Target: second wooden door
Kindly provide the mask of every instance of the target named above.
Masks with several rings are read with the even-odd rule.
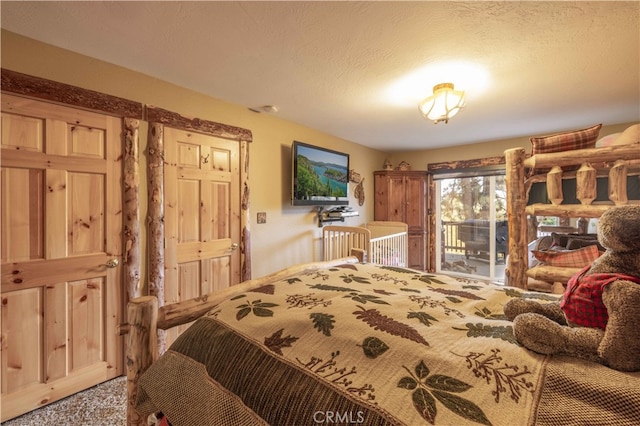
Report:
[[[239,142],[171,128],[164,128],[165,161],[165,273],[165,303],[169,304],[223,289],[240,282],[241,273],[240,256],[240,189]],[[171,343],[185,326],[168,331],[167,345]]]

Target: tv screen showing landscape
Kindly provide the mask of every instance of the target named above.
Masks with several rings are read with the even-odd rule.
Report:
[[[299,142],[295,140],[292,147],[293,163],[293,201],[293,205],[349,205],[348,195],[349,155],[344,153]]]

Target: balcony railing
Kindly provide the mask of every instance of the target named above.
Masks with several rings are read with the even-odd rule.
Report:
[[[441,239],[442,249],[443,255],[444,253],[459,254],[465,254],[465,246],[464,242],[459,239],[459,227],[465,222],[453,221],[442,221],[442,234]]]

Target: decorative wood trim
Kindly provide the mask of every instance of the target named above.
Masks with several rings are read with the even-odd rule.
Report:
[[[160,123],[150,123],[148,130],[148,146],[147,150],[148,160],[147,176],[148,186],[148,211],[147,215],[149,250],[149,295],[157,297],[160,301],[161,307],[164,302],[164,211],[164,140],[163,136],[164,128]]]
[[[147,215],[148,231],[148,259],[149,263],[148,274],[148,294],[157,298],[159,306],[163,306],[165,301],[164,286],[165,253],[164,204],[164,128],[162,124],[156,123],[149,123],[148,134],[148,147],[147,151],[148,159],[147,175],[148,185],[148,211]],[[158,331],[158,354],[164,353],[166,345],[166,337],[164,331]]]
[[[124,158],[123,185],[124,189],[123,196],[123,220],[124,250],[123,257],[125,266],[124,277],[129,299],[140,297],[141,293],[140,269],[141,265],[140,243],[139,198],[139,131],[140,119],[124,118]]]
[[[252,134],[250,130],[233,126],[196,118],[190,118],[168,110],[152,106],[147,106],[146,111],[146,119],[150,122],[160,123],[170,127],[190,131],[195,131],[212,135],[228,139],[250,142],[252,141]]]
[[[143,119],[143,105],[140,103],[102,93],[32,76],[9,70],[4,68],[0,70],[2,91],[67,105],[79,108],[102,112],[113,116]]]
[[[242,192],[241,197],[241,270],[241,281],[243,282],[251,279],[252,272],[251,269],[251,249],[250,226],[250,206],[249,163],[249,143],[246,141],[240,141],[240,187]]]
[[[490,157],[477,159],[446,162],[434,163],[427,164],[427,171],[433,173],[438,172],[459,170],[500,165],[505,165],[505,156],[500,156],[498,157]]]

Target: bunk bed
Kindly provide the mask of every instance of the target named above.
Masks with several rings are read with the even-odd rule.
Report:
[[[635,136],[629,144],[545,153],[528,156],[524,148],[513,148],[505,151],[509,245],[509,259],[506,270],[508,285],[526,289],[532,286],[540,290],[561,292],[568,279],[586,265],[574,264],[558,261],[550,261],[551,257],[558,258],[562,255],[565,259],[571,256],[570,250],[564,253],[535,253],[548,260],[529,268],[529,245],[537,238],[536,218],[540,216],[551,216],[577,219],[577,231],[563,234],[577,239],[588,238],[586,225],[589,218],[599,218],[610,206],[632,203],[640,203],[639,199],[629,199],[627,192],[628,179],[640,179],[640,142]],[[545,184],[548,203],[528,203],[530,191],[533,185],[541,182]],[[568,204],[563,189],[564,180],[575,181],[575,198],[578,204]],[[606,194],[598,194],[598,178],[607,178]],[[599,253],[593,252],[585,257],[586,261],[593,261]],[[594,201],[603,198],[609,199],[605,201]],[[588,250],[583,246],[580,250]]]

